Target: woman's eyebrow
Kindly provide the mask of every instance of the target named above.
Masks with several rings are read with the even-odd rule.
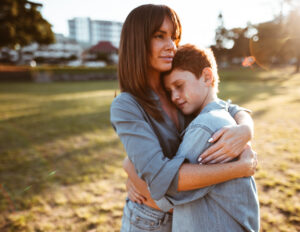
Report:
[[[167,32],[163,30],[158,30],[157,32],[161,33],[166,34]]]

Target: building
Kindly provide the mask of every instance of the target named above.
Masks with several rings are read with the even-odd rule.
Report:
[[[98,43],[85,51],[82,56],[83,60],[101,60],[106,62],[106,64],[116,64],[118,61],[118,49],[114,46],[113,46],[111,42],[107,41],[102,41]]]
[[[15,63],[26,64],[30,64],[31,61],[35,61],[38,63],[60,63],[67,62],[71,60],[80,60],[83,49],[80,44],[73,40],[65,37],[61,34],[55,34],[56,42],[52,44],[48,45],[40,45],[36,43],[33,43],[22,48],[19,52],[8,48],[4,48],[0,49],[0,60],[5,59],[10,62]]]
[[[87,46],[91,46],[96,44],[101,41],[107,41],[111,42],[114,46],[118,48],[119,44],[122,27],[123,24],[119,22],[100,20],[92,20],[89,18],[76,18],[78,17],[68,20],[69,30],[69,37]]]

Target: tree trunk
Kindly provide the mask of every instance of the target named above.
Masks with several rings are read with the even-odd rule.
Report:
[[[23,54],[22,47],[18,49],[18,57],[17,64],[23,64]]]
[[[295,71],[297,74],[300,70],[300,54],[298,54],[296,63],[296,67]]]

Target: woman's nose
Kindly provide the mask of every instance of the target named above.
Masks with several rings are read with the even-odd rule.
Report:
[[[175,41],[171,38],[170,37],[167,41],[166,49],[167,48],[169,50],[175,50],[176,46]]]

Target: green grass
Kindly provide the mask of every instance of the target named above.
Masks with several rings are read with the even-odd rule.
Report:
[[[50,72],[55,74],[64,73],[77,73],[75,74],[82,73],[93,73],[97,72],[102,73],[116,73],[117,71],[117,70],[116,66],[95,67],[86,67],[82,66],[78,67],[56,66],[40,66],[32,68],[29,69],[33,72]]]
[[[104,81],[100,82],[81,82],[40,84],[30,83],[0,83],[0,231],[119,231],[125,197],[126,197],[125,184],[126,175],[122,168],[122,161],[125,156],[123,148],[109,122],[109,107],[117,88],[117,81]],[[225,99],[230,98],[233,102],[252,109],[255,122],[255,137],[253,145],[259,156],[259,167],[256,176],[261,207],[262,231],[300,231],[300,147],[299,143],[300,125],[300,75],[282,76],[282,69],[271,72],[241,69],[224,71],[220,76],[228,75],[220,85],[220,97]],[[232,81],[228,76],[248,76],[242,81]]]

